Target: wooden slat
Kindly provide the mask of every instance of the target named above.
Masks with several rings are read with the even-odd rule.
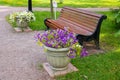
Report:
[[[93,30],[95,30],[97,25],[98,24],[92,24],[92,26],[90,22],[86,23],[81,21],[76,21],[74,22],[64,18],[60,18],[60,19],[65,20],[67,20],[72,23],[72,22],[77,24],[78,25],[83,25],[85,28],[85,26]]]
[[[78,13],[77,14],[73,12],[69,12],[65,11],[63,12],[62,12],[61,16],[64,15],[74,16],[79,19],[79,17],[82,18],[88,19],[88,20],[92,19],[92,21],[98,21],[100,19],[92,16],[90,16]]]
[[[63,16],[69,17],[67,18],[72,17],[73,17],[73,20],[75,18],[79,20],[84,19],[90,22],[96,22],[100,19],[98,18],[86,15],[83,14],[83,15],[79,13],[75,14],[74,12],[69,12],[65,11],[63,14],[62,12],[60,16],[62,17]]]
[[[50,27],[51,28],[57,29],[58,28],[64,29],[64,26],[62,26],[59,24],[55,22],[57,21],[49,19],[46,21],[46,25]]]
[[[100,14],[96,14],[96,13],[85,10],[80,9],[76,9],[68,7],[64,7],[63,10],[66,9],[74,11],[81,12],[81,13],[93,16],[100,18],[102,15]]]
[[[84,23],[88,25],[90,25],[94,27],[96,27],[96,25],[98,22],[99,21],[95,21],[93,22],[91,18],[91,21],[86,18],[86,19],[79,18],[78,20],[78,17],[70,16],[66,14],[64,15],[60,16],[60,18],[64,18],[70,20],[79,24]]]
[[[61,21],[61,24],[67,24],[65,25],[67,28],[68,25],[75,26],[76,26],[83,29],[88,32],[93,33],[94,31],[95,30],[88,27],[86,27],[82,25],[80,25],[74,22],[67,20],[59,19],[56,21],[60,23]],[[86,33],[85,32],[85,34],[86,34]]]
[[[62,20],[63,22],[67,22],[68,25],[70,23],[75,25],[79,27],[83,27],[82,28],[91,32],[94,32],[96,28],[97,27],[90,26],[92,25],[88,25],[84,23],[78,24],[69,20],[68,20],[64,18],[61,18],[57,20]],[[85,28],[85,26],[86,26],[86,27]]]
[[[69,27],[69,30],[77,34],[82,34],[87,36],[92,34],[92,33],[86,30],[72,24],[67,24],[62,22],[62,24],[59,20],[59,24],[57,20],[53,21],[53,19],[51,22],[47,22],[46,20],[47,26],[49,26],[51,28],[57,29],[56,28],[64,29],[64,27]],[[56,24],[51,24],[53,23],[58,23]]]
[[[74,12],[69,12],[65,11],[63,14],[62,12],[60,17],[64,17],[69,18],[70,16],[73,20],[75,18],[77,20],[81,20],[86,22],[97,23],[99,19],[99,18],[94,17],[86,15],[83,16],[83,15],[79,13],[75,14]],[[85,20],[84,21],[84,19],[85,19]]]
[[[75,15],[83,16],[94,20],[99,20],[100,17],[92,16],[88,14],[80,13],[82,12],[77,12],[70,10],[69,10],[65,9],[67,10],[63,10],[61,11],[61,15],[64,13],[71,13]]]
[[[79,27],[71,23],[68,24],[66,21],[59,20],[57,21],[56,19],[57,24],[59,21],[59,25],[60,24],[64,27],[69,27],[69,30],[75,33],[80,34],[87,35],[87,36],[92,34],[93,33],[89,31],[84,29],[81,27]],[[63,29],[64,29],[64,28],[63,27]]]

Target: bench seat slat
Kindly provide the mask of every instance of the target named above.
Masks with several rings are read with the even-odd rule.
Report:
[[[83,25],[83,28],[90,28],[87,30],[91,29],[89,30],[93,32],[96,28],[95,26],[97,25],[91,25],[89,22],[89,24],[79,21],[77,21],[73,22],[69,20],[71,23],[76,24],[79,26],[79,25]],[[66,18],[61,18],[59,18],[64,20]],[[66,19],[66,20],[67,20],[68,19]],[[87,27],[84,27],[85,26]]]
[[[49,20],[47,24],[49,24],[47,25],[53,24],[52,27],[52,28],[56,29],[57,28],[65,29],[64,28],[69,26],[69,30],[77,34],[78,34],[82,33],[80,34],[85,35],[87,36],[92,34],[93,33],[89,31],[75,25],[71,24],[68,25],[68,24],[63,21],[64,22],[60,21],[59,20],[59,24],[57,20]],[[73,28],[74,25],[74,30]],[[57,26],[57,27],[56,28],[56,26]]]
[[[74,22],[77,22],[78,24],[82,24],[78,22],[82,22],[90,25],[97,26],[95,25],[99,22],[95,20],[89,20],[91,19],[81,17],[79,16],[75,16],[71,15],[69,16],[66,14],[59,17],[65,18]]]
[[[58,26],[58,22],[57,24],[54,20],[49,19],[46,23],[49,27],[50,25],[50,28],[55,29],[59,28],[64,29],[64,25],[63,27],[60,23]]]
[[[82,12],[78,12],[67,10],[62,10],[61,13],[61,15],[64,15],[64,13],[67,14],[65,13],[73,15],[72,14],[79,16],[81,16],[82,18],[82,16],[93,20],[97,20],[98,21],[100,17],[93,16],[86,14],[80,13]]]
[[[64,7],[63,10],[65,9],[77,12],[80,12],[84,14],[94,16],[100,18],[101,16],[101,14],[97,14],[86,10],[80,9],[75,9],[68,7]]]
[[[70,23],[82,28],[84,29],[87,30],[93,33],[95,31],[95,29],[93,29],[93,27],[91,28],[91,26],[90,25],[87,25],[88,27],[84,27],[85,25],[84,25],[84,22],[82,26],[82,23],[81,24],[79,24],[75,22],[73,22],[64,18],[59,18],[59,19],[57,19],[56,21],[60,22],[59,21],[62,21],[64,23],[66,22],[66,24],[70,24]],[[69,27],[69,26],[68,26]],[[95,27],[94,28],[95,28]]]
[[[94,24],[98,22],[99,19],[94,19],[82,16],[73,14],[71,13],[66,12],[64,13],[59,17],[73,18],[71,19],[79,20],[86,22],[90,22]],[[84,21],[84,20],[85,20],[86,21]]]
[[[93,29],[95,29],[97,25],[98,21],[95,23],[88,21],[84,19],[79,19],[79,20],[76,18],[70,17],[72,16],[68,17],[64,15],[65,16],[63,16],[59,18],[64,18],[69,20],[73,22],[77,22],[75,23],[86,25],[84,26],[91,27]],[[87,25],[88,25],[89,26],[87,26]]]
[[[89,17],[91,18],[87,17],[86,16],[89,16],[87,15],[83,16],[79,13],[75,14],[74,13],[65,11],[64,13],[61,13],[60,17],[64,17],[64,18],[74,21],[72,22],[77,21],[81,22],[92,25],[96,27],[96,25],[98,22],[99,18],[95,19],[95,17]],[[77,15],[78,14],[80,15]]]

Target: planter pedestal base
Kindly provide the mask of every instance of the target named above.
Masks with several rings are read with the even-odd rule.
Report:
[[[33,30],[29,28],[30,27],[24,28],[23,29],[19,27],[16,27],[14,28],[16,32],[31,32]]]
[[[33,30],[28,27],[27,28],[23,28],[23,31],[26,32],[31,32]]]
[[[22,29],[18,27],[16,27],[13,29],[17,32],[22,32]]]
[[[50,65],[49,63],[43,63],[43,66],[46,71],[47,71],[50,76],[54,78],[55,76],[64,75],[71,72],[76,71],[78,71],[78,69],[70,63],[68,64],[68,68],[64,70],[53,70]]]

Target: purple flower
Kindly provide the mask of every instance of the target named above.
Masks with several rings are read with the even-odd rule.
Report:
[[[36,35],[34,35],[34,39],[37,41],[40,40],[40,33],[36,33]]]
[[[75,58],[76,56],[76,51],[73,49],[71,47],[67,55],[67,56],[71,58]]]
[[[88,55],[88,51],[87,53],[86,48],[83,48],[81,53],[80,57],[84,57]]]

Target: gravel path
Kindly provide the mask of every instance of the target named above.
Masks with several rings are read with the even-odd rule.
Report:
[[[19,33],[15,32],[11,26],[6,22],[5,17],[7,15],[13,12],[18,11],[27,10],[27,8],[21,7],[14,7],[0,6],[0,80],[54,80],[52,79],[51,79],[46,71],[41,67],[42,65],[42,63],[46,62],[46,58],[44,52],[42,48],[38,46],[34,40],[33,35],[34,37],[35,32],[25,32]],[[33,10],[37,10],[41,11],[48,10],[48,11],[51,9],[47,8],[33,8]],[[92,9],[90,8],[86,8],[86,9],[96,11],[101,9],[96,8]],[[102,8],[101,10],[102,10],[106,11],[110,9],[106,8]],[[58,10],[60,10],[59,8]]]
[[[41,67],[38,66],[41,66],[43,62],[46,62],[45,54],[42,52],[44,52],[43,49],[38,46],[34,40],[34,37],[33,37],[36,32],[27,32],[19,33],[15,32],[11,26],[6,22],[5,17],[7,15],[15,11],[18,11],[25,10],[25,8],[16,8],[6,7],[0,6],[0,80],[52,80],[49,76],[47,72]]]

